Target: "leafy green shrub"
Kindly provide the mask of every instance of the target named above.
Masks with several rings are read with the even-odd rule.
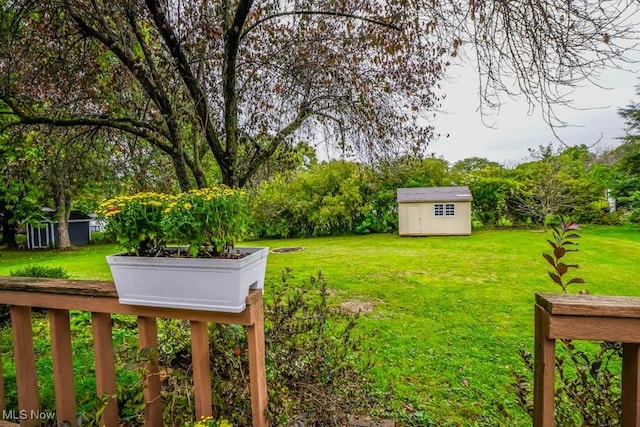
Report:
[[[105,233],[103,232],[97,232],[97,231],[91,233],[91,242],[94,244],[98,244],[105,243],[106,237]]]
[[[26,246],[27,242],[27,236],[24,234],[17,234],[16,237],[16,244],[19,246]]]
[[[108,220],[106,228],[108,232],[113,234],[122,248],[139,256],[157,256],[169,242],[188,247],[190,256],[217,256],[227,247],[232,245],[246,233],[247,201],[245,192],[222,186],[218,187],[195,190],[173,196],[160,193],[141,193],[131,196],[120,196],[102,203],[100,212]]]
[[[364,172],[358,164],[340,161],[316,164],[309,169],[293,174],[278,175],[258,188],[252,198],[252,228],[258,237],[287,237],[316,236],[354,232],[356,226],[372,208],[363,196],[366,179]]]
[[[22,268],[15,269],[10,271],[10,276],[19,277],[28,277],[51,278],[66,279],[70,278],[70,274],[62,267],[52,267],[40,265],[33,264]]]
[[[91,243],[94,244],[106,244],[117,243],[115,236],[112,234],[114,233],[104,232],[95,231],[91,233]]]

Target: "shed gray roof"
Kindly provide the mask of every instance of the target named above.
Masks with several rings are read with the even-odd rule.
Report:
[[[462,201],[472,201],[472,196],[468,186],[457,186],[455,187],[429,187],[407,188],[399,188],[397,191],[397,202],[439,202]]]

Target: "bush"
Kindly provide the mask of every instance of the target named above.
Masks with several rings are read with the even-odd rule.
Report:
[[[365,202],[363,194],[366,181],[362,168],[358,164],[340,161],[315,165],[310,169],[293,174],[279,175],[259,187],[252,197],[252,227],[257,237],[295,237],[328,235],[354,232],[357,225],[362,224],[362,217],[371,211],[371,206]],[[366,232],[364,225],[358,232]]]
[[[111,244],[116,243],[116,239],[114,235],[112,233],[106,232],[95,231],[91,233],[91,244]]]
[[[19,246],[25,246],[26,248],[27,242],[27,236],[24,234],[17,234],[16,237],[16,244]]]
[[[25,267],[13,270],[10,271],[10,276],[17,277],[30,277],[49,278],[66,279],[70,278],[70,274],[62,267],[50,267],[41,265],[37,265],[29,265]]]
[[[266,369],[269,396],[268,419],[271,426],[344,426],[355,417],[371,412],[377,403],[377,396],[367,373],[371,365],[364,355],[371,354],[370,350],[362,351],[362,341],[354,333],[357,327],[357,317],[342,312],[329,305],[327,284],[320,273],[301,284],[292,284],[291,271],[282,274],[281,284],[265,302]],[[248,380],[249,365],[247,336],[243,327],[238,325],[209,324],[209,329],[212,393],[213,420],[227,420],[231,426],[251,426],[251,404]],[[163,382],[162,393],[165,411],[165,425],[184,426],[194,422],[192,415],[194,411],[193,385],[189,323],[181,320],[159,318],[158,337],[158,358],[162,371],[169,373]],[[119,409],[121,420],[124,413],[131,420],[140,415],[140,401],[135,397],[141,394],[141,382],[135,380],[118,392],[118,400],[123,403]],[[149,354],[135,348],[132,364],[131,351],[115,348],[120,370],[136,371],[140,379],[146,374],[140,370]],[[85,413],[85,419],[94,420],[101,404],[96,400],[95,408]],[[121,325],[126,329],[135,327],[135,318]]]

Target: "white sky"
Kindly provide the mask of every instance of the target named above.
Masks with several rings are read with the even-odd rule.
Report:
[[[529,114],[525,100],[509,100],[504,102],[498,114],[488,118],[488,122],[494,124],[492,129],[482,123],[480,114],[477,110],[479,103],[477,96],[477,75],[473,69],[458,66],[450,69],[448,82],[443,83],[443,91],[448,95],[442,104],[442,112],[437,114],[433,123],[438,134],[450,136],[431,143],[427,149],[427,153],[435,153],[451,163],[469,157],[483,157],[509,166],[523,161],[528,155],[527,148],[533,148],[553,142],[556,147],[560,145],[549,126],[544,121],[539,107]],[[579,88],[573,93],[574,109],[565,108],[556,110],[559,118],[573,126],[556,130],[558,134],[568,146],[583,144],[590,146],[602,138],[593,150],[612,147],[621,143],[617,138],[624,136],[625,124],[617,113],[618,109],[626,106],[632,101],[640,101],[635,94],[635,86],[640,83],[640,73],[620,70],[604,70],[598,83],[610,89],[603,89],[593,85]]]

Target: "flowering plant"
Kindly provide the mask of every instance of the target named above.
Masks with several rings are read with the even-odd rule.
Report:
[[[217,256],[245,235],[248,221],[248,206],[246,194],[243,190],[233,190],[227,187],[216,187],[190,191],[174,197],[163,211],[162,228],[169,241],[176,243],[180,246],[186,246],[191,256]]]
[[[161,226],[164,209],[170,196],[163,194],[146,192],[128,196],[120,196],[103,202],[100,206],[99,213],[103,214],[107,220],[106,230],[112,233],[122,248],[139,256],[151,256],[156,255],[166,246],[166,239]]]
[[[141,193],[131,196],[123,196],[108,200],[101,205],[101,211],[108,220],[107,230],[115,235],[118,243],[126,250],[140,256],[160,256],[169,242],[187,248],[189,255],[193,257],[209,257],[218,256],[227,248],[245,235],[248,217],[247,198],[244,191],[221,186],[171,195],[155,193]]]

